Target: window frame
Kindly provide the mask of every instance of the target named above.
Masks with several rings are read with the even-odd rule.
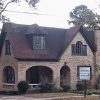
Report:
[[[78,65],[77,68],[77,79],[80,80],[79,75],[79,71],[80,67],[90,67],[90,80],[92,80],[92,66],[86,65],[82,66],[84,65]]]
[[[10,66],[6,66],[3,71],[4,75],[4,83],[15,83],[15,73],[14,69]]]
[[[32,49],[35,50],[44,50],[45,48],[45,37],[40,35],[33,35],[33,40]]]
[[[10,41],[9,40],[5,40],[5,55],[11,55],[11,50]]]
[[[72,44],[71,47],[72,51],[72,55],[83,56],[87,56],[87,45],[83,45],[81,41],[77,41],[76,44]],[[85,47],[85,48],[84,49],[84,47]]]

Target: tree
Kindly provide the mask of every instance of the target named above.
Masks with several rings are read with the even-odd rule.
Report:
[[[13,2],[18,3],[22,1],[23,0],[0,0],[0,21],[3,22],[8,22],[10,20],[4,16],[3,13],[7,7],[10,3],[15,3]],[[30,6],[35,7],[35,4],[40,1],[38,0],[25,0]]]
[[[76,7],[73,9],[74,10],[70,12],[70,18],[72,19],[68,20],[69,24],[71,23],[75,25],[79,25],[80,26],[81,25],[88,30],[93,30],[99,26],[100,18],[100,16],[92,11],[93,10],[88,9],[87,6],[83,5],[81,5]]]

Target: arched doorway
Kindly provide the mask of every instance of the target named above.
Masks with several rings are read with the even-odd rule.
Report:
[[[64,65],[64,67],[63,65],[60,71],[60,86],[63,87],[61,86],[66,86],[70,87],[70,68],[68,66]]]
[[[31,84],[38,84],[44,82],[48,82],[52,83],[53,79],[53,73],[52,69],[49,68],[44,66],[34,66],[30,68],[26,71],[26,80]]]
[[[3,71],[4,81],[3,79],[4,83],[15,83],[15,73],[14,69],[10,66],[6,66]]]

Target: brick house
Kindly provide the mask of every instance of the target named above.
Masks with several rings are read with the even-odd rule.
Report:
[[[76,86],[78,79],[79,81],[78,71],[78,67],[81,66],[90,66],[92,70],[91,71],[93,77],[94,71],[94,66],[96,63],[100,66],[100,61],[99,63],[100,57],[100,39],[99,41],[100,35],[98,30],[96,33],[90,32],[85,31],[82,27],[72,27],[68,29],[64,29],[47,27],[42,27],[35,24],[31,25],[23,25],[11,23],[9,24],[4,24],[2,29],[0,41],[0,90],[6,90],[10,89],[11,90],[15,90],[17,89],[17,85],[19,81],[24,80],[28,81],[30,85],[31,86],[40,84],[42,82],[47,81],[55,84],[55,85],[58,89],[61,85],[61,81],[62,83],[64,79],[64,84],[74,89]],[[92,76],[92,80],[93,82],[93,78]]]

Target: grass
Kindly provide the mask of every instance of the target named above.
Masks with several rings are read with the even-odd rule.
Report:
[[[88,95],[87,95],[85,99],[83,94],[71,93],[61,92],[57,92],[59,93],[38,93],[28,94],[27,96],[35,98],[53,98],[48,100],[100,100],[99,96],[95,96],[91,95],[92,96]]]
[[[40,93],[28,94],[28,96],[31,96],[35,98],[46,98],[59,97],[72,96],[83,96],[81,94],[73,93],[60,92],[56,92],[58,93]]]
[[[63,98],[51,99],[52,100],[100,100],[100,98],[97,96],[87,96],[86,98],[82,97],[73,97],[67,98]]]

